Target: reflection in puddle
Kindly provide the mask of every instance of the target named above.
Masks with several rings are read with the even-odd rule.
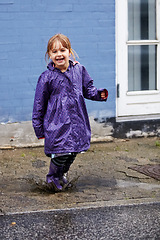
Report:
[[[141,183],[126,181],[121,180],[117,180],[117,183],[118,187],[122,188],[133,187],[138,187],[142,189],[151,190],[156,188],[160,188],[160,185],[156,184]]]

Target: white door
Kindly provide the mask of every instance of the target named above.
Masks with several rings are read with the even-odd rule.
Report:
[[[147,119],[160,118],[160,0],[116,0],[116,52],[117,54],[116,58],[117,62],[116,67],[117,97],[117,107],[116,112],[118,121],[130,119]]]

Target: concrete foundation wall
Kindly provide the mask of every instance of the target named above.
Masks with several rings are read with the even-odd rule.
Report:
[[[92,131],[92,135],[91,142],[106,141],[111,141],[115,138],[124,138],[147,137],[160,136],[160,120],[149,121],[129,122],[116,123],[114,119],[109,119],[103,122],[99,122],[94,120],[94,118],[90,118],[91,129]],[[2,148],[15,147],[13,146],[20,147],[25,147],[30,146],[32,147],[37,146],[41,146],[44,144],[44,140],[38,140],[35,135],[33,130],[31,121],[26,121],[26,122],[6,124],[0,124],[0,147]]]
[[[11,147],[15,146],[19,147],[34,146],[40,146],[44,144],[44,140],[38,140],[35,135],[34,132],[31,121],[27,121],[23,122],[6,124],[0,124],[0,146],[3,147]],[[103,129],[103,124],[102,124],[95,122],[93,118],[90,119],[92,131],[92,142],[95,141],[108,141],[112,140],[112,136],[113,128],[112,126],[108,126],[104,128]]]

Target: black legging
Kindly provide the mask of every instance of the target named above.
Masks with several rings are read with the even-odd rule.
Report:
[[[77,153],[73,153],[65,155],[55,157],[51,159],[51,160],[55,165],[59,167],[63,167],[63,171],[64,173],[68,172],[69,169],[71,164],[73,163],[77,155]]]

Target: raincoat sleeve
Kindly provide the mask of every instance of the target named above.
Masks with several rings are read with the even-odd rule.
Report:
[[[101,93],[104,91],[106,91],[108,96],[108,91],[105,89],[104,88],[98,89],[93,85],[93,81],[92,79],[85,68],[84,66],[82,70],[83,86],[83,94],[86,99],[90,99],[96,101],[104,101],[108,100],[106,99],[101,98]]]
[[[45,74],[43,74],[39,77],[38,81],[35,94],[34,104],[33,108],[32,121],[33,127],[35,131],[35,133],[38,139],[43,138],[44,138],[44,131],[43,126],[44,116],[46,112],[48,100],[49,99],[48,82],[47,83]]]

